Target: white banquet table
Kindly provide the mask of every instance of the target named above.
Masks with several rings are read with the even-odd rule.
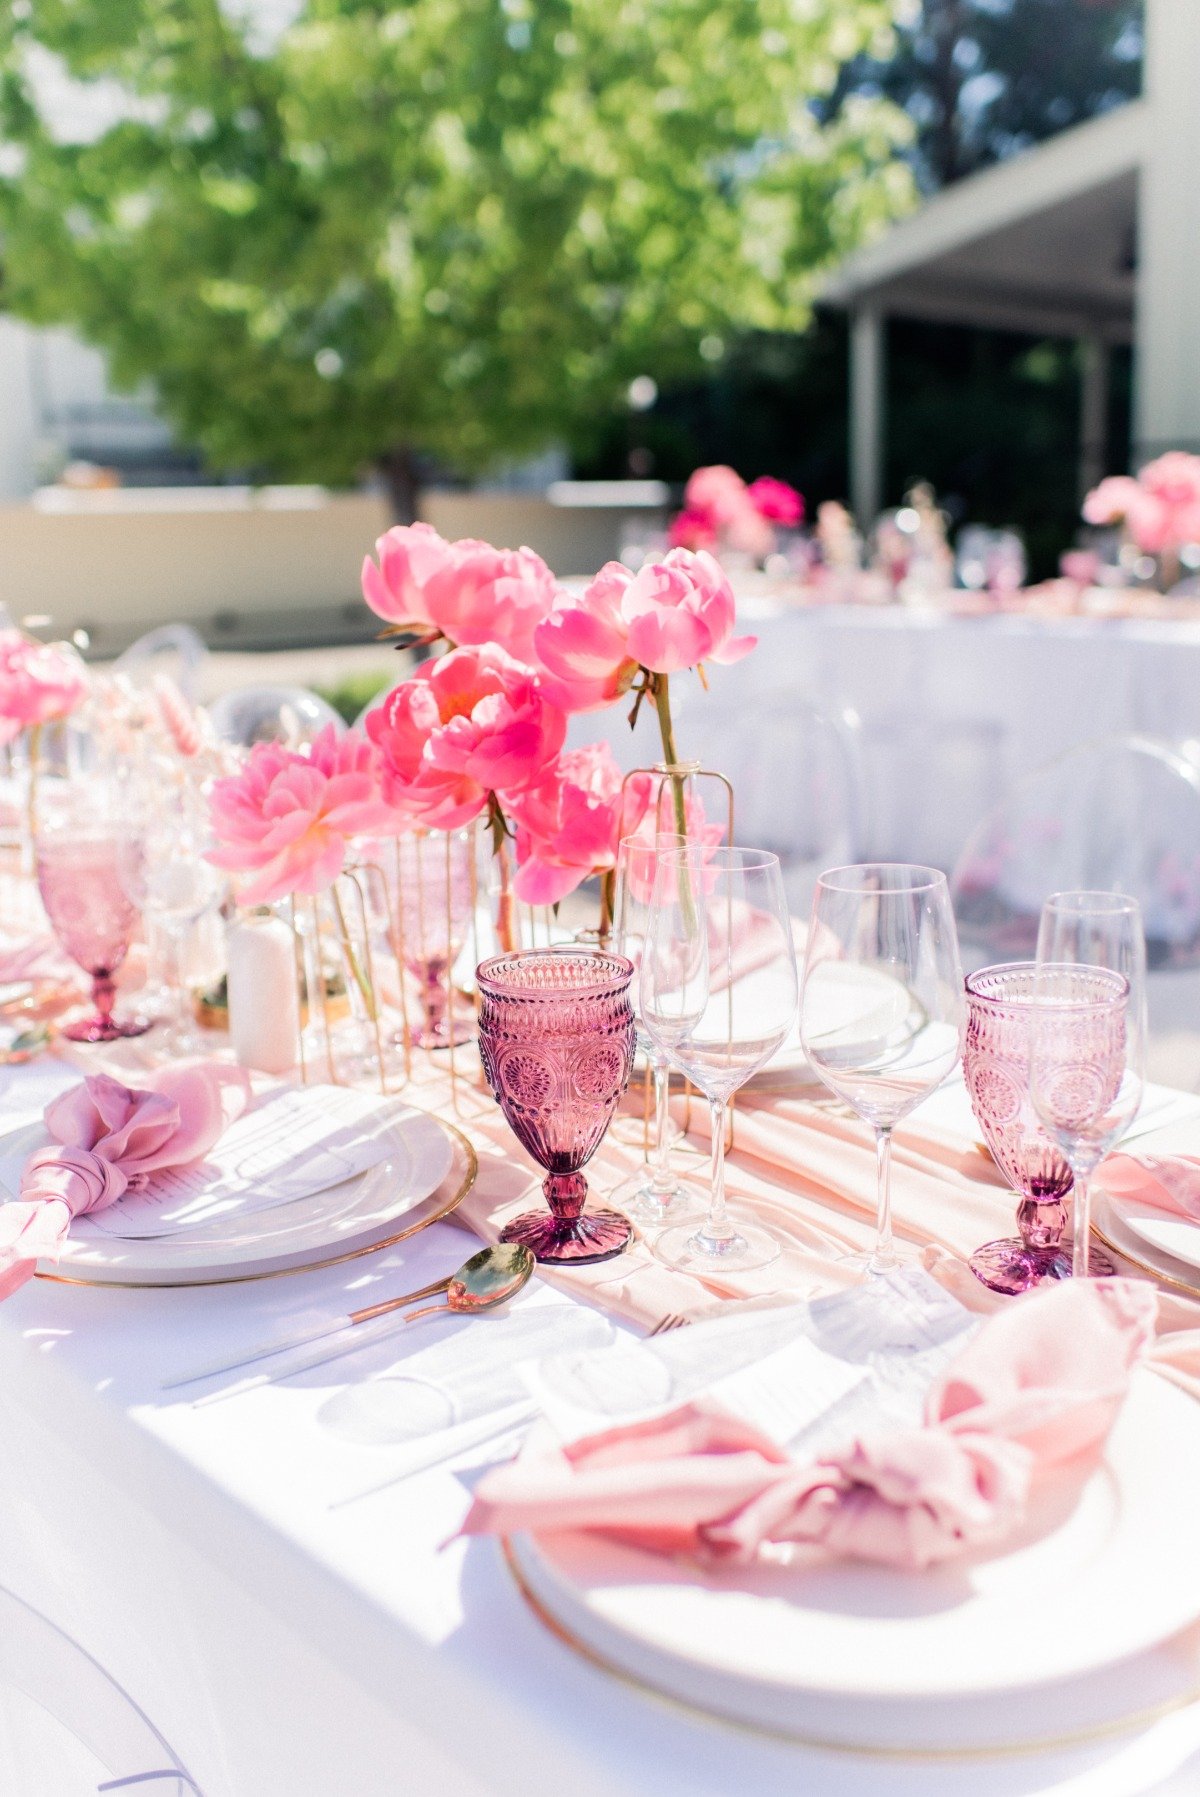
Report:
[[[739,629],[758,635],[758,649],[740,664],[709,668],[710,695],[689,675],[673,681],[680,755],[699,755],[739,784],[738,720],[767,698],[791,693],[833,716],[849,712],[857,722],[865,805],[857,855],[953,867],[971,831],[1019,779],[1079,744],[1112,734],[1143,733],[1177,743],[1200,739],[1200,622],[995,614],[974,617],[904,606],[789,606],[770,596],[739,595]],[[609,737],[625,767],[660,759],[654,719],[646,706],[633,739],[611,713],[574,719],[574,741]]]
[[[448,1541],[467,1508],[472,1467],[496,1456],[496,1445],[404,1477],[408,1448],[351,1441],[337,1425],[336,1392],[397,1352],[397,1339],[290,1379],[198,1406],[191,1391],[163,1391],[172,1375],[445,1273],[465,1256],[469,1238],[442,1222],[402,1246],[338,1268],[239,1286],[129,1291],[33,1282],[0,1307],[0,1603],[9,1592],[121,1691],[162,1746],[157,1768],[128,1754],[102,1786],[4,1782],[5,1742],[0,1734],[0,1788],[13,1797],[70,1797],[88,1788],[188,1791],[207,1797],[370,1797],[433,1790],[532,1797],[802,1790],[832,1797],[938,1797],[970,1786],[976,1797],[1194,1792],[1200,1779],[1200,1712],[1171,1714],[1141,1732],[1074,1750],[971,1762],[868,1758],[786,1744],[681,1713],[589,1666],[548,1633],[525,1606],[493,1541]],[[64,1672],[39,1701],[86,1741],[98,1728],[88,1679]],[[41,1110],[37,1069],[9,1069],[0,1080],[0,1106],[9,1125]],[[577,1312],[578,1301],[535,1280],[512,1313]],[[483,1318],[431,1327],[486,1330]]]

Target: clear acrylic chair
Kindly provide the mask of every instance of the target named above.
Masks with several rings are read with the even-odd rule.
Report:
[[[137,681],[148,680],[156,674],[168,674],[191,704],[198,701],[201,674],[209,652],[198,632],[188,624],[167,624],[148,632],[134,642],[115,662],[115,669]]]
[[[279,685],[263,685],[239,689],[222,695],[208,707],[209,717],[218,736],[223,740],[247,749],[261,742],[279,742],[296,749],[310,743],[326,725],[332,724],[339,735],[345,730],[344,722],[330,704],[319,695],[305,688]]]
[[[706,765],[728,776],[734,788],[734,833],[739,844],[770,850],[780,856],[790,910],[795,917],[807,918],[817,878],[824,869],[856,860],[865,832],[864,786],[857,720],[849,713],[835,715],[790,692],[778,689],[736,706],[722,706],[705,696],[682,712],[680,741],[698,745]]]
[[[1113,736],[1079,746],[1023,779],[972,833],[953,871],[951,886],[965,970],[1034,956],[1042,901],[1054,890],[1123,890],[1142,904],[1148,952],[1149,1076],[1200,1091],[1200,769],[1166,743],[1147,737]]]

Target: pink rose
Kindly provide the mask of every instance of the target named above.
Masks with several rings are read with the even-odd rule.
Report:
[[[425,628],[431,623],[424,596],[426,587],[434,572],[445,564],[454,550],[431,525],[419,522],[409,526],[395,526],[377,540],[378,568],[367,556],[362,567],[362,591],[366,603],[376,614],[390,623]]]
[[[667,675],[707,660],[725,664],[739,659],[754,647],[754,637],[733,638],[735,599],[725,574],[711,554],[674,549],[661,561],[648,564],[636,575],[618,562],[607,563],[579,598],[565,598],[535,632],[535,654],[555,701],[571,712],[599,709],[627,690],[639,666]]]
[[[621,806],[622,775],[607,742],[563,752],[544,772],[538,781],[510,801],[511,815],[517,827],[515,893],[521,901],[536,905],[555,905],[591,873],[615,866]],[[638,815],[646,808],[643,797]]]
[[[339,737],[331,724],[314,739],[306,755],[272,742],[256,744],[239,774],[216,781],[210,796],[210,817],[217,846],[207,855],[212,864],[231,872],[253,874],[238,893],[244,904],[270,903],[292,892],[312,894],[326,889],[344,869],[347,838],[361,834],[394,835],[402,821],[380,795],[380,760],[372,745],[354,730]]]
[[[748,486],[747,495],[761,518],[793,529],[802,522],[804,515],[804,501],[802,495],[789,484],[769,476],[761,476]]]
[[[77,708],[87,694],[88,678],[84,666],[70,648],[33,641],[15,629],[0,631],[0,743],[12,742],[24,729],[65,717]]]
[[[493,644],[458,648],[420,668],[367,716],[366,729],[383,760],[384,793],[389,802],[426,826],[454,830],[483,811],[489,795],[520,791],[538,777],[562,746],[566,727],[565,714],[549,699],[536,672]]]

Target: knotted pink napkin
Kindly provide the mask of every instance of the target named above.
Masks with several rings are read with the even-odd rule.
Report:
[[[166,1065],[148,1076],[146,1088],[129,1088],[107,1074],[92,1076],[59,1096],[45,1110],[45,1125],[55,1142],[33,1152],[23,1171],[19,1199],[0,1206],[0,1299],[5,1298],[31,1278],[38,1260],[57,1260],[73,1217],[108,1207],[127,1191],[141,1189],[150,1173],[201,1159],[215,1144],[227,1126],[244,1110],[250,1094],[248,1080],[242,1071],[209,1061]]]
[[[1200,1222],[1200,1159],[1189,1156],[1162,1156],[1119,1153],[1106,1158],[1097,1174],[1097,1181],[1111,1197],[1153,1207]]]
[[[668,1415],[607,1430],[560,1449],[527,1454],[481,1481],[463,1532],[594,1530],[662,1554],[687,1554],[709,1563],[748,1564],[765,1544],[803,1543],[827,1553],[916,1569],[1001,1540],[1021,1522],[1035,1480],[1069,1461],[1081,1472],[1098,1458],[1127,1390],[1130,1369],[1153,1335],[1157,1296],[1146,1283],[1114,1279],[1047,1286],[988,1319],[927,1396],[925,1425],[859,1440],[811,1465],[799,1465],[767,1437],[704,1400],[686,1404]]]

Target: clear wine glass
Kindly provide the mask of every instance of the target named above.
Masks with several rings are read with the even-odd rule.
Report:
[[[652,1246],[657,1257],[679,1270],[701,1274],[755,1269],[773,1261],[781,1247],[772,1233],[752,1220],[726,1210],[724,1158],[727,1106],[733,1093],[769,1061],[787,1037],[796,1019],[797,977],[792,933],[778,856],[757,850],[692,845],[660,852],[640,976],[640,1011],[651,1042],[709,1099],[712,1183],[708,1216],[698,1227],[687,1223],[667,1228]]]
[[[1037,949],[1036,1003],[1030,1045],[1030,1085],[1035,1111],[1071,1167],[1074,1183],[1073,1276],[1112,1273],[1112,1263],[1090,1244],[1090,1178],[1100,1160],[1115,1146],[1135,1118],[1143,1093],[1146,1026],[1145,943],[1140,907],[1134,898],[1109,892],[1070,891],[1052,895],[1042,908]]]
[[[166,1042],[176,1054],[197,1053],[203,1046],[193,1015],[186,971],[187,942],[194,926],[220,897],[225,877],[204,858],[208,843],[208,827],[200,795],[186,783],[177,783],[173,788],[148,790],[121,835],[118,856],[118,874],[131,901],[158,925],[167,949],[166,983],[172,995],[172,1013],[168,1022]]]
[[[138,923],[138,912],[120,879],[119,864],[121,837],[91,793],[72,794],[67,802],[39,807],[33,836],[38,887],[46,913],[62,948],[89,974],[92,984],[93,1015],[63,1026],[62,1033],[75,1042],[100,1043],[143,1034],[150,1027],[146,1018],[115,1018],[116,977],[126,957]]]
[[[891,1211],[891,1144],[894,1127],[945,1080],[958,1063],[963,1045],[965,1006],[957,936],[945,875],[934,868],[877,863],[831,869],[821,876],[814,895],[800,1001],[800,1034],[805,1053],[821,1080],[875,1130],[877,1155],[877,1235],[871,1253],[852,1257],[869,1276],[901,1265],[907,1254],[893,1239]]]
[[[639,1049],[646,1055],[652,1068],[654,1097],[653,1139],[647,1168],[636,1171],[612,1193],[613,1203],[643,1226],[656,1227],[698,1216],[703,1206],[699,1191],[680,1180],[671,1165],[670,1120],[668,1107],[670,1064],[668,1057],[653,1042],[642,1016],[639,977],[649,928],[655,876],[661,853],[686,847],[688,838],[673,832],[661,832],[653,836],[635,835],[621,839],[617,858],[611,946],[634,965],[635,975],[632,991]]]

